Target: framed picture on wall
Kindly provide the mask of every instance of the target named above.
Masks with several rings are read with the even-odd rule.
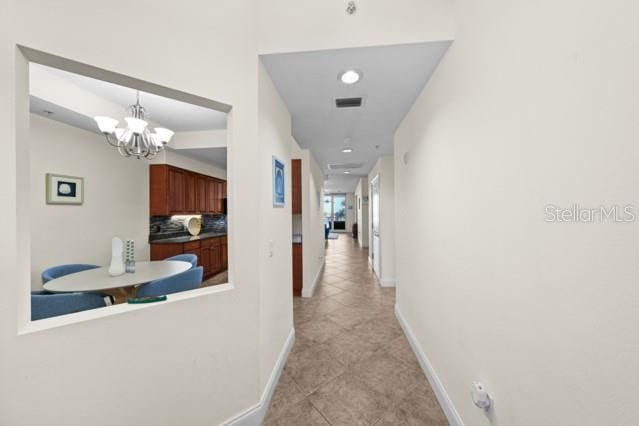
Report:
[[[285,204],[285,164],[274,156],[272,158],[273,189],[273,207],[283,207]]]
[[[81,177],[68,176],[49,173],[46,174],[46,204],[58,204],[79,205],[83,204],[84,184],[84,179]]]

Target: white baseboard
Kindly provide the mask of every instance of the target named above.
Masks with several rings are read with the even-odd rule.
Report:
[[[275,366],[272,371],[264,390],[258,403],[239,414],[224,422],[223,425],[234,426],[257,426],[261,425],[270,405],[271,399],[278,383],[279,379],[295,340],[295,330],[291,329],[288,337],[281,351]]]
[[[434,392],[441,407],[449,422],[453,426],[465,426],[453,403],[436,373],[431,363],[422,349],[411,329],[403,317],[397,305],[395,305],[395,314],[403,330],[406,337],[418,360],[420,365],[426,376]]]
[[[317,285],[323,270],[324,270],[325,264],[325,258],[324,258],[320,267],[314,279],[312,284],[308,287],[303,287],[302,292],[302,297],[307,298],[308,298],[312,297],[315,289]]]
[[[396,280],[393,278],[389,279],[383,279],[379,280],[381,288],[382,287],[395,287],[396,285]]]

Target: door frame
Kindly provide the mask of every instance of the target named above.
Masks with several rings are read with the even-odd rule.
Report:
[[[330,200],[331,208],[331,213],[329,221],[330,232],[348,232],[348,229],[340,230],[335,230],[334,227],[335,218],[334,205],[334,200],[333,202],[335,196],[342,197],[344,198],[345,214],[344,221],[346,226],[347,222],[346,218],[348,214],[347,209],[347,193],[329,193],[324,195],[324,202],[326,199],[326,197],[330,197],[331,201]],[[324,220],[326,220],[325,212],[323,209]]]
[[[381,231],[380,220],[379,185],[380,179],[378,173],[370,182],[369,194],[370,204],[370,212],[369,247],[370,259],[372,268],[377,277],[381,278]],[[377,232],[375,232],[375,209],[377,212],[377,222],[376,226]],[[377,237],[377,247],[375,240]]]

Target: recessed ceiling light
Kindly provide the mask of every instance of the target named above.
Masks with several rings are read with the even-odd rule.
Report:
[[[354,84],[358,82],[361,78],[361,72],[354,70],[351,70],[353,69],[342,72],[339,76],[339,78],[343,83],[348,84]]]
[[[350,174],[350,171],[344,171],[344,174]]]
[[[351,148],[346,148],[342,149],[342,152],[345,153],[349,153],[353,152],[353,149]]]

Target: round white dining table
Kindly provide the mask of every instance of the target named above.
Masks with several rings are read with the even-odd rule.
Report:
[[[191,263],[183,261],[140,261],[135,264],[135,273],[127,273],[117,276],[110,276],[108,272],[108,267],[102,267],[78,272],[66,275],[52,280],[43,285],[44,289],[51,292],[102,292],[117,289],[130,289],[141,284],[175,275],[185,271],[191,268]]]

